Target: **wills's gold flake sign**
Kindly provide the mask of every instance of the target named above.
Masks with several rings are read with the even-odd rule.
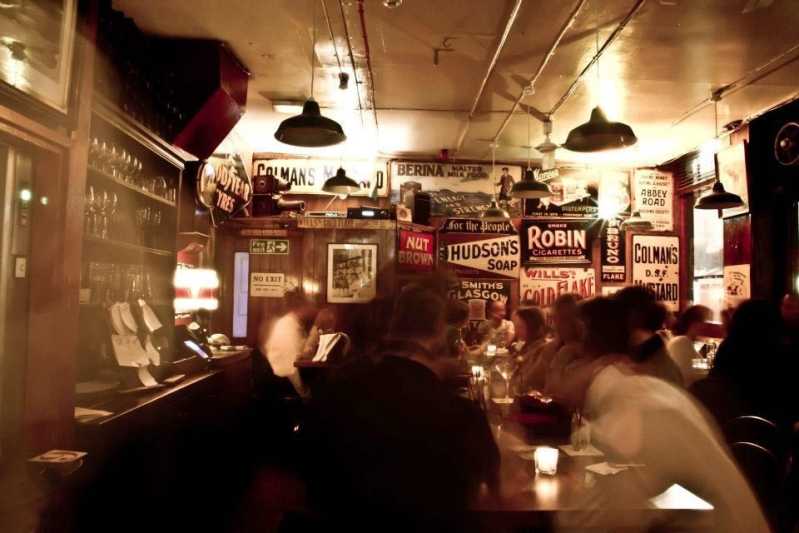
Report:
[[[596,292],[595,272],[593,268],[526,267],[522,269],[520,276],[520,298],[523,303],[544,307],[551,306],[560,295],[569,293],[578,295],[583,298],[593,297]]]

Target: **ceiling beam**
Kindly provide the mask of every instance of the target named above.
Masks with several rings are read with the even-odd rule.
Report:
[[[533,76],[529,79],[527,83],[520,91],[520,93],[507,115],[501,124],[493,138],[493,142],[496,143],[516,111],[525,95],[532,91],[550,60],[554,55],[556,49],[560,44],[565,35],[576,19],[587,0],[578,0],[578,1],[568,18],[561,28],[542,60]],[[539,111],[536,113],[532,113],[533,107],[529,106],[531,113],[538,119],[542,121],[549,116]]]
[[[619,24],[576,78],[564,94],[552,108],[548,114],[552,115],[557,112],[560,107],[573,95],[582,79],[587,73],[593,65],[597,63],[603,54],[615,41],[627,25],[634,17],[647,1],[645,0],[637,0],[625,18]]]
[[[463,125],[456,143],[454,152],[458,152],[461,148],[466,135],[469,129],[477,107],[480,100],[484,92],[488,81],[493,73],[500,55],[507,41],[513,25],[517,18],[519,12],[524,0],[516,0],[515,4],[508,17],[502,34],[498,42],[482,80],[469,112]]]

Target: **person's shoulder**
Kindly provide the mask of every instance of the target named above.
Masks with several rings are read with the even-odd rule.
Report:
[[[668,340],[667,345],[669,349],[676,348],[682,348],[692,346],[693,343],[690,338],[684,335],[678,335],[680,336],[675,336]]]

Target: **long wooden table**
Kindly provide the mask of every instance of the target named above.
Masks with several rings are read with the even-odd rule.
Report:
[[[646,466],[630,468],[617,474],[604,476],[587,471],[585,467],[608,460],[603,456],[570,456],[560,449],[557,473],[553,476],[537,475],[534,470],[533,452],[536,446],[544,445],[558,448],[566,442],[566,438],[535,438],[531,433],[509,419],[507,406],[503,414],[496,405],[490,405],[488,415],[497,436],[496,425],[501,422],[502,429],[497,438],[501,454],[500,497],[485,495],[474,508],[475,515],[490,529],[534,528],[581,531],[610,528],[614,531],[639,531],[644,524],[679,524],[682,529],[699,530],[711,528],[713,524],[713,510],[711,505],[678,485],[662,487],[663,494],[642,489],[640,474]]]

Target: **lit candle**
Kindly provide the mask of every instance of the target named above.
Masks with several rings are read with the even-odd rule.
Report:
[[[483,377],[483,369],[480,365],[475,365],[471,367],[471,369],[472,377],[476,380],[478,380]]]
[[[497,346],[492,344],[488,344],[486,348],[486,354],[488,357],[492,357],[496,355],[497,350]]]
[[[559,453],[557,448],[543,446],[536,448],[534,455],[535,470],[537,474],[550,475],[556,475]]]

